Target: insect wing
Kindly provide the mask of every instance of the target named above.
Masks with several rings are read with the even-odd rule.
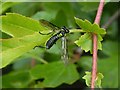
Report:
[[[43,19],[42,19],[38,21],[40,22],[40,23],[47,28],[54,31],[57,30],[61,29],[59,27],[55,25],[50,22]]]
[[[66,66],[68,63],[68,54],[67,50],[66,37],[65,36],[61,38],[62,40],[62,54],[61,58],[65,64]]]

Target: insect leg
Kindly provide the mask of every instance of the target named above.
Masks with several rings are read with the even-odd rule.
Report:
[[[40,32],[39,32],[39,34],[44,35],[48,35],[52,33],[53,32],[46,33],[48,34],[44,34]]]
[[[36,46],[32,49],[35,49],[36,47],[43,48],[47,48],[43,46]]]

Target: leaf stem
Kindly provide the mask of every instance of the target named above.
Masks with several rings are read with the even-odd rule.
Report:
[[[85,32],[84,30],[81,29],[69,29],[70,33],[75,33],[75,32]],[[46,34],[54,31],[44,32],[44,31],[42,32],[43,34]],[[40,32],[41,33],[41,32]]]
[[[92,68],[92,72],[91,85],[91,90],[94,90],[95,86],[95,82],[97,71],[97,35],[95,34],[93,34],[93,57]],[[99,24],[100,23],[100,19],[102,14],[104,4],[104,0],[100,0],[100,3],[98,8],[96,17],[94,23]]]
[[[77,32],[86,32],[81,29],[70,29],[70,33]]]

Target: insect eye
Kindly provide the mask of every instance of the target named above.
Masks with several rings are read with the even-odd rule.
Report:
[[[63,31],[64,29],[65,33],[69,33],[69,31],[64,25],[62,28]]]
[[[66,28],[64,29],[66,33],[69,33],[69,30]]]
[[[69,31],[70,30],[66,29],[66,33],[69,33]]]

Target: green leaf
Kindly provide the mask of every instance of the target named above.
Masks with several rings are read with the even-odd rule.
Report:
[[[97,43],[98,46],[96,47],[100,50],[102,50],[102,46],[101,41],[103,40],[101,35],[99,34],[106,34],[106,33],[105,29],[101,28],[96,24],[94,23],[95,24],[91,24],[88,20],[84,20],[84,21],[81,19],[75,17],[75,20],[79,27],[81,27],[83,31],[87,32],[79,38],[80,39],[75,41],[75,42],[79,47],[80,45],[82,49],[86,51],[84,52],[86,52],[90,51],[92,54],[92,48],[93,44],[92,46],[92,41],[93,37],[92,39],[93,34],[92,33],[98,34],[97,35],[98,38]]]
[[[103,40],[102,36],[98,34],[97,37],[98,37],[97,44],[98,46],[96,47],[100,50],[102,50],[102,45],[101,41],[103,41]]]
[[[86,52],[90,51],[92,54],[92,34],[90,33],[86,33],[80,37],[79,40],[77,40],[74,42],[84,50],[86,51],[84,52]],[[101,36],[102,35],[97,35],[98,37],[98,43],[97,43],[99,51],[100,50],[102,50],[102,46],[101,41],[103,40]]]
[[[75,42],[79,47],[80,45],[82,49],[86,51],[84,52],[87,52],[92,49],[92,35],[90,33],[86,33],[80,37],[78,41],[77,39]]]
[[[102,88],[101,83],[101,79],[103,79],[103,77],[104,77],[102,73],[97,73],[97,76],[95,82],[95,87],[98,88]]]
[[[2,88],[23,88],[27,87],[32,80],[32,79],[29,72],[27,71],[20,71],[22,72],[16,71],[18,72],[13,72],[9,74],[5,75],[1,77],[0,78],[2,78]],[[7,82],[7,83],[6,84],[6,82]]]
[[[69,84],[73,84],[75,81],[79,79],[79,75],[74,64],[70,64],[67,66],[64,65],[63,62],[55,62],[53,63],[46,64],[42,65],[39,65],[33,68],[31,71],[32,78],[37,79],[44,79],[39,86],[39,88],[48,87],[56,87],[62,84],[63,83]]]
[[[75,17],[75,20],[78,26],[82,28],[82,30],[86,31],[87,32],[91,32],[97,34],[106,34],[106,33],[105,29],[99,27],[99,25],[95,23],[93,24],[87,20],[84,20],[84,21],[81,19]]]
[[[43,88],[52,87],[50,88],[56,87],[62,84],[63,83],[70,84],[70,85],[72,84],[79,79],[79,75],[76,69],[76,66],[74,64],[70,64],[67,66],[64,65],[63,62],[57,62],[59,61],[51,63],[45,64],[40,64],[34,67],[30,70],[20,70],[22,71],[17,70],[8,74],[4,75],[0,77],[0,80],[3,80],[2,86],[5,88],[28,88],[30,84],[31,87],[41,88]],[[43,81],[39,81],[39,79],[44,79]],[[36,82],[36,83],[33,82],[37,81]]]
[[[28,35],[21,38],[13,38],[5,40],[0,40],[1,43],[2,41],[3,50],[0,54],[1,56],[2,54],[2,66],[0,66],[0,68],[3,67],[4,67],[10,63],[18,57],[29,51],[34,48],[34,47],[39,45],[43,45],[50,36],[51,35],[41,35],[38,33],[36,33],[32,35]],[[1,60],[0,62],[1,64]]]
[[[13,13],[10,13],[5,16],[1,16],[0,19],[2,19],[2,27],[0,24],[0,29],[4,32],[8,34],[13,36],[14,38],[5,39],[1,39],[0,42],[2,46],[2,52],[0,52],[0,56],[2,56],[2,59],[0,59],[0,63],[2,63],[2,65],[0,65],[0,68],[4,67],[13,61],[20,56],[34,48],[35,46],[44,45],[46,41],[47,40],[49,39],[51,35],[43,35],[39,34],[39,31],[50,31],[49,29],[47,30],[47,28],[42,26],[42,24],[37,21],[34,20],[30,18],[17,14]]]
[[[86,84],[89,88],[91,85],[91,80],[92,76],[91,72],[86,71],[85,74],[87,75],[85,75],[81,78],[85,79]],[[95,82],[95,87],[97,88],[101,88],[101,79],[103,79],[104,75],[103,77],[102,73],[97,73],[96,79]]]
[[[87,75],[85,75],[81,78],[85,79],[86,84],[89,88],[91,84],[91,72],[86,71],[85,74]]]
[[[33,34],[34,32],[38,32],[42,30],[48,30],[46,28],[42,26],[40,22],[37,21],[27,17],[23,16],[19,14],[13,13],[8,13],[4,16],[1,16],[0,19],[2,21],[2,25],[0,25],[0,31],[1,29],[3,33],[4,32],[14,37],[20,37],[26,35]]]

